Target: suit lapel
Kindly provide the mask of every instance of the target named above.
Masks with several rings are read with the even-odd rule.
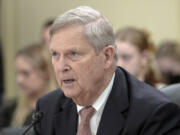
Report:
[[[71,99],[66,99],[66,101],[61,101],[61,107],[58,112],[57,111],[55,115],[54,116],[54,123],[55,131],[55,135],[76,135],[77,128],[78,116],[76,106],[72,101]]]
[[[129,103],[127,89],[125,77],[121,70],[117,69],[115,75],[116,73],[115,78],[112,90],[109,96],[104,109],[98,129],[97,134],[98,135],[119,135],[123,128],[126,117],[125,118],[126,112],[127,108],[128,110]]]

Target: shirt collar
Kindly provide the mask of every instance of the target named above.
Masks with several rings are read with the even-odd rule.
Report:
[[[94,109],[98,112],[102,106],[106,103],[108,97],[112,89],[113,84],[115,76],[115,73],[114,73],[111,80],[106,88],[98,98],[93,105],[92,105]],[[77,105],[77,109],[78,113],[83,107],[84,109],[84,106]]]

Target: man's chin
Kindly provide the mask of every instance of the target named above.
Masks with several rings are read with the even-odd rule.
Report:
[[[64,95],[67,97],[72,99],[73,98],[77,97],[77,93],[75,93],[71,91],[64,91]]]

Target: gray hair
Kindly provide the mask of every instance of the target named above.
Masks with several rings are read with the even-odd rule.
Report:
[[[87,6],[81,6],[74,9],[68,11],[61,15],[56,19],[51,27],[50,32],[50,37],[52,37],[54,33],[62,28],[72,25],[80,25],[84,26],[84,32],[83,30],[86,39],[92,46],[95,50],[96,54],[100,54],[98,53],[105,47],[109,45],[113,45],[115,49],[115,58],[117,61],[117,51],[114,39],[114,35],[111,23],[103,16],[102,17],[101,13]]]

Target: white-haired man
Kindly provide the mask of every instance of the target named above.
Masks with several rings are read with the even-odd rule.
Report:
[[[172,103],[163,95],[155,89],[139,81],[130,75],[120,67],[116,67],[117,56],[116,51],[116,47],[114,40],[113,30],[110,22],[97,11],[87,6],[81,6],[65,13],[57,18],[51,28],[50,33],[51,37],[49,46],[52,57],[52,61],[56,76],[60,89],[52,92],[40,99],[37,104],[37,111],[43,112],[43,117],[40,122],[35,127],[36,133],[42,135],[160,135],[164,134],[169,135],[175,135],[180,134],[180,110],[176,105]]]

